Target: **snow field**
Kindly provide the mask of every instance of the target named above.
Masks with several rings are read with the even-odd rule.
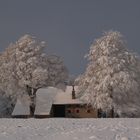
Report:
[[[54,119],[56,118],[51,118],[49,119],[0,119],[0,140],[140,140],[140,119],[68,119],[60,118]]]

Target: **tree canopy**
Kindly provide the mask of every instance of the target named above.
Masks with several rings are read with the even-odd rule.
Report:
[[[136,116],[134,117],[140,116],[140,60],[138,56],[127,49],[126,44],[126,40],[125,42],[124,37],[118,32],[111,31],[104,33],[104,35],[100,38],[95,40],[91,46],[89,53],[85,56],[89,59],[89,63],[84,74],[83,74],[77,78],[79,89],[78,95],[81,99],[82,100],[88,104],[90,104],[95,108],[101,109],[107,111],[113,108],[116,113],[123,117],[127,117],[127,116],[131,117]]]
[[[33,93],[31,92],[36,92],[37,89],[42,87],[53,86],[57,86],[64,83],[68,76],[68,72],[61,58],[55,55],[48,55],[45,53],[46,43],[43,41],[41,41],[32,36],[28,35],[24,35],[24,36],[20,38],[17,42],[14,43],[9,45],[9,46],[5,51],[0,54],[0,89],[5,95],[10,96],[14,99],[18,96],[29,95]]]

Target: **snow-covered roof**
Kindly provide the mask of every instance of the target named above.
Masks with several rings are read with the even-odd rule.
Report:
[[[12,116],[25,116],[30,115],[29,102],[22,101],[21,99],[17,99],[17,102],[14,109],[12,113]]]
[[[41,88],[37,91],[36,96],[36,106],[34,115],[36,116],[38,115],[42,115],[49,116],[50,114],[51,109],[53,104],[79,104],[83,103],[79,100],[77,99],[72,99],[72,86],[67,86],[65,91],[61,90],[57,88],[51,87],[45,88]],[[77,89],[77,87],[75,87],[75,92]]]
[[[36,116],[37,115],[50,115],[51,108],[53,103],[53,100],[55,96],[59,90],[59,89],[51,87],[47,87],[49,88],[42,88],[37,91],[36,96],[36,106],[34,115]]]
[[[39,115],[49,116],[50,114],[51,109],[53,104],[59,104],[57,105],[64,104],[82,104],[83,102],[78,99],[72,99],[72,86],[67,86],[65,91],[53,87],[43,88],[38,89],[37,93],[36,94],[36,106],[34,115],[36,116]],[[12,116],[23,115],[30,115],[29,104],[29,103],[22,102],[22,101],[18,99],[16,105],[12,114]],[[76,92],[78,87],[75,86],[75,92]]]
[[[56,96],[55,96],[53,104],[82,104],[83,102],[78,99],[72,99],[72,86],[67,86],[65,91],[61,91],[60,89],[59,93],[58,91]],[[75,88],[75,94],[78,88],[78,86],[75,86],[74,90]]]

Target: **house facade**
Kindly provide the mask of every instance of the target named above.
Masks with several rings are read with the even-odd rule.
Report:
[[[88,107],[87,105],[75,104],[70,104],[56,105],[57,104],[53,105],[52,110],[52,115],[50,116],[55,117],[59,117],[74,118],[97,118],[98,116],[96,109],[91,108],[93,107]]]

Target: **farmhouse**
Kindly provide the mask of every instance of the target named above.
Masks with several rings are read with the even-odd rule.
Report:
[[[60,92],[55,96],[52,108],[52,116],[55,117],[62,117],[83,118],[88,118],[95,117],[93,118],[97,117],[97,113],[96,110],[95,110],[90,107],[86,105],[81,101],[80,100],[75,98],[75,93],[78,87],[74,87],[76,88],[69,86],[67,86],[65,92]]]
[[[14,109],[12,113],[12,117],[15,118],[29,118],[30,116],[29,102],[23,102],[23,101],[18,99]]]
[[[89,106],[81,101],[80,99],[74,97],[77,95],[75,95],[78,88],[77,86],[66,86],[65,92],[59,89],[51,87],[46,88],[42,88],[37,91],[36,96],[36,105],[34,115],[35,118],[39,118],[58,117],[77,118],[89,118],[108,117],[113,117],[113,112],[110,112],[110,113],[107,117],[104,111],[103,113],[101,110],[94,109],[93,107]],[[21,107],[21,104],[20,107],[18,101],[12,115],[14,117],[23,117],[23,115],[25,111],[25,108],[23,113],[21,108],[20,113],[18,107],[22,108]],[[26,107],[27,110],[29,110],[29,107]],[[25,116],[29,117],[29,114]],[[24,106],[24,105],[22,107],[26,108]]]

